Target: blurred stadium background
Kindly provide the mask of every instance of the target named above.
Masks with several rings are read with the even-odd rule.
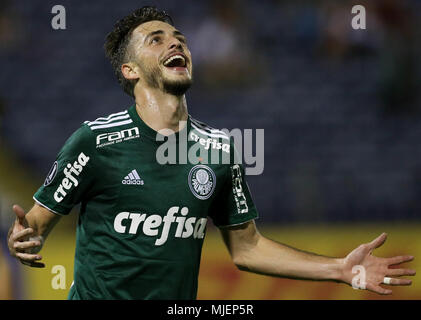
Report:
[[[361,243],[369,241],[385,230],[390,237],[376,255],[412,254],[421,258],[421,204],[421,96],[420,92],[421,2],[416,0],[340,1],[234,1],[120,1],[104,0],[98,1],[42,0],[20,1],[2,0],[0,4],[0,228],[2,233],[0,251],[0,299],[65,299],[72,280],[76,213],[62,219],[50,236],[42,253],[48,268],[31,270],[12,261],[6,251],[5,236],[13,218],[11,204],[18,203],[28,209],[32,206],[32,196],[45,177],[64,141],[84,121],[128,107],[132,103],[118,86],[102,48],[104,38],[116,20],[138,7],[152,4],[165,9],[172,15],[176,25],[187,37],[195,69],[195,83],[187,96],[190,114],[217,128],[265,129],[265,169],[261,176],[248,176],[248,182],[260,214],[257,224],[263,233],[274,239],[299,248],[331,256],[343,256]],[[345,285],[277,279],[238,272],[231,262],[216,229],[210,225],[204,246],[199,285],[199,299],[421,299],[420,276],[415,277],[412,288],[396,288],[393,296],[381,297],[365,291],[357,291]],[[51,8],[58,3],[66,7],[67,13],[67,30],[56,31],[51,28]],[[351,7],[358,3],[367,8],[367,30],[351,29]],[[51,267],[62,264],[67,269],[66,290],[53,290]],[[420,263],[416,260],[411,264],[416,270]]]

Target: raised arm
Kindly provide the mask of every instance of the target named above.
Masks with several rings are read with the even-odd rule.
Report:
[[[383,244],[386,239],[386,234],[381,235],[370,243],[364,244],[355,249],[346,258],[331,258],[299,250],[266,238],[259,233],[253,220],[240,225],[220,229],[225,243],[237,267],[241,270],[278,277],[308,280],[323,280],[341,282],[351,285],[354,277],[353,267],[357,265],[364,267],[365,273],[364,285],[360,288],[370,290],[379,294],[392,294],[391,290],[379,286],[386,278],[386,284],[395,285],[410,285],[412,280],[404,279],[388,278],[391,276],[396,277],[410,275],[415,275],[415,271],[410,269],[390,269],[389,266],[413,260],[413,256],[401,256],[390,258],[380,258],[372,255],[372,251]]]
[[[54,226],[59,221],[60,216],[53,213],[36,203],[31,210],[26,214],[20,206],[16,205],[13,206],[13,210],[16,216],[16,220],[8,231],[8,245],[10,254],[20,260],[24,264],[33,267],[42,268],[46,266],[42,263],[38,261],[43,257],[37,253],[41,250],[46,238]]]

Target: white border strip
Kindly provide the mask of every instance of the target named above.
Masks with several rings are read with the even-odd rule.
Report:
[[[195,119],[191,118],[191,122],[196,126],[201,128],[201,129],[210,131],[212,133],[224,133],[221,130],[213,128]]]
[[[194,129],[203,134],[208,136],[216,138],[220,138],[224,139],[229,140],[229,137],[224,133],[221,131],[217,130],[215,131],[219,133],[210,133],[203,130],[198,127],[192,122],[191,124]]]
[[[55,214],[62,216],[66,216],[65,215],[57,212],[51,209],[47,206],[45,205],[35,198],[35,196],[33,196],[33,200],[39,205],[52,212]]]
[[[112,123],[110,124],[98,125],[90,127],[92,131],[98,129],[114,127],[123,125],[133,123],[132,119],[124,121]]]
[[[126,110],[124,111],[112,114],[108,115],[110,116],[104,117],[100,117],[92,121],[85,121],[84,123],[86,124],[91,122],[100,121],[105,121],[109,120],[113,117],[127,114],[128,112],[128,110]]]
[[[115,116],[118,116],[123,115],[128,113],[128,111],[126,110],[121,112],[110,114],[109,116],[105,117],[100,117],[94,120],[94,121],[101,120],[108,120]]]
[[[97,124],[106,124],[114,121],[119,120],[130,118],[130,115],[126,114],[128,115],[118,116],[113,118],[105,121],[106,120],[97,120],[88,123],[88,126],[91,126]]]
[[[240,223],[227,225],[220,226],[217,228],[226,228],[230,227],[237,226],[244,224],[251,221],[256,220],[259,218],[257,217],[253,218],[252,218],[246,221]]]

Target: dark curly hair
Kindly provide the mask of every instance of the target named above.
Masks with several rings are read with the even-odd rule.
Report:
[[[110,61],[119,82],[125,92],[134,98],[134,90],[137,80],[131,80],[124,78],[121,69],[121,64],[128,62],[128,55],[127,50],[133,30],[141,24],[155,20],[165,22],[171,25],[174,25],[171,17],[164,11],[159,11],[155,6],[145,6],[134,11],[129,15],[120,20],[114,25],[114,29],[106,36],[106,40],[104,46],[106,56]]]

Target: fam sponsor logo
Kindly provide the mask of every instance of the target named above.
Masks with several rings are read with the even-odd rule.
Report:
[[[164,217],[157,214],[149,215],[145,213],[141,213],[121,212],[117,214],[114,220],[114,230],[119,233],[124,234],[137,234],[141,230],[145,236],[156,237],[155,245],[160,246],[166,243],[172,226],[175,222],[175,227],[174,238],[185,238],[203,239],[205,234],[205,230],[207,222],[207,218],[187,217],[190,210],[186,207],[181,208],[177,206],[174,206],[169,209]],[[179,213],[179,216],[174,216]]]
[[[62,179],[61,183],[54,194],[54,198],[57,203],[59,203],[66,197],[68,193],[73,187],[77,187],[79,184],[78,180],[76,179],[82,172],[84,168],[90,160],[90,157],[85,155],[82,151],[79,155],[76,161],[72,164],[68,163],[63,171],[65,178]]]
[[[111,145],[119,143],[140,137],[139,128],[137,127],[133,127],[131,128],[119,131],[97,135],[96,140],[96,148],[100,148]]]

